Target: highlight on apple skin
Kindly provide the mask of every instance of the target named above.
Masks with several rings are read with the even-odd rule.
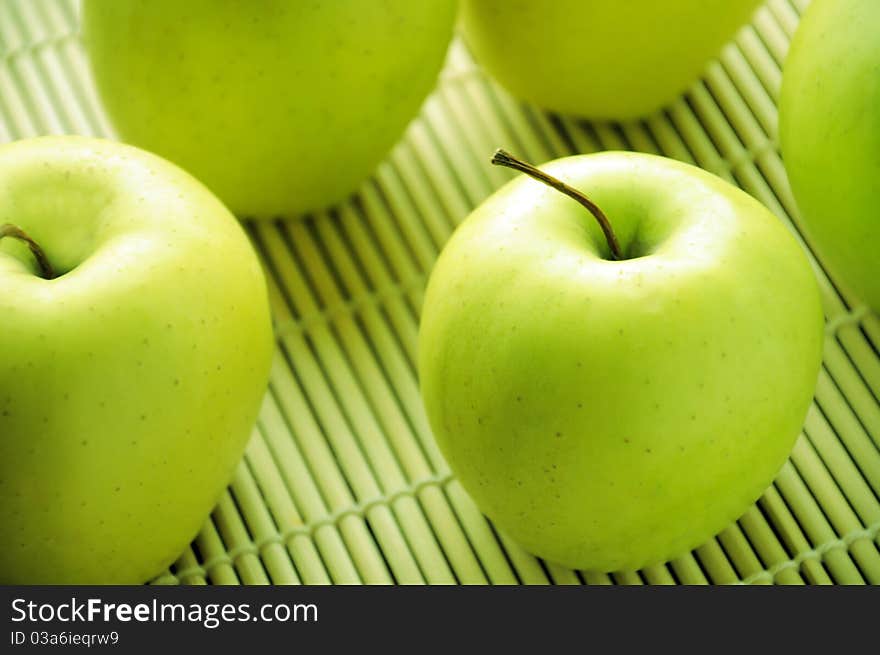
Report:
[[[194,537],[233,474],[254,424],[267,383],[273,340],[265,278],[255,253],[239,222],[201,183],[171,163],[131,146],[83,137],[43,137],[0,146],[0,223],[16,225],[0,243],[0,453],[0,582],[21,584],[142,583],[163,572]],[[41,251],[52,272],[38,263],[32,247]]]
[[[785,61],[779,108],[779,128],[782,154],[806,234],[837,279],[876,312],[880,312],[880,135],[880,3],[875,0],[814,0],[803,16]]]
[[[122,140],[156,153],[183,167],[212,189],[236,215],[261,218],[292,217],[344,200],[373,170],[402,133],[434,85],[451,38],[457,3],[453,0],[346,0],[231,2],[208,0],[83,0],[82,11],[83,35],[100,98]]]
[[[478,63],[514,95],[545,109],[596,119],[631,119],[650,114],[675,98],[697,79],[707,63],[749,18],[762,0],[555,0],[547,3],[534,0],[462,0],[461,22],[466,40]]]
[[[574,200],[526,176],[518,176],[488,199],[461,224],[441,254],[430,277],[420,325],[418,366],[424,403],[436,439],[451,468],[485,514],[527,550],[550,561],[580,569],[604,571],[635,569],[670,559],[704,542],[741,515],[763,492],[786,459],[801,428],[815,388],[823,344],[823,318],[816,278],[799,243],[765,207],[741,190],[696,167],[646,154],[612,152],[559,159],[540,168],[588,196],[605,213],[620,243],[623,259],[612,262],[607,241],[593,217]]]

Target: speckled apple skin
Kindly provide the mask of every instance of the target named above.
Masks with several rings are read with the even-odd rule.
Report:
[[[456,7],[455,0],[260,0],[256,2],[221,0],[84,0],[82,11],[84,37],[100,96],[114,126],[125,141],[155,152],[182,166],[211,188],[238,216],[287,217],[322,208],[345,198],[371,173],[404,130],[435,83],[451,37]]]
[[[636,153],[604,153],[557,160],[542,168],[590,196],[607,214],[629,259],[609,262],[608,249],[594,219],[578,203],[530,178],[519,176],[480,205],[453,235],[430,276],[420,327],[419,370],[424,402],[436,439],[454,473],[487,516],[533,554],[570,567],[602,571],[635,569],[682,554],[723,529],[759,497],[782,465],[801,429],[816,383],[823,341],[823,318],[816,281],[802,248],[776,217],[747,194],[705,171],[667,159]]]
[[[816,0],[811,3],[798,27],[786,60],[779,106],[779,131],[784,162],[800,214],[800,220],[810,240],[838,282],[880,315],[880,133],[880,3],[873,0]]]
[[[462,0],[462,22],[467,41],[479,63],[512,93],[545,109],[598,119],[632,119],[654,112],[680,94],[701,75],[710,58],[718,56],[726,41],[733,38],[737,29],[745,24],[762,0],[554,0],[550,3],[531,0]]]
[[[81,137],[47,137],[0,147],[0,223],[13,221],[41,245],[61,276],[51,281],[38,276],[28,251],[8,238],[0,242],[0,570],[1,583],[143,583],[169,565],[197,533],[239,461],[265,391],[273,342],[265,280],[255,253],[239,223],[219,201],[191,176],[164,160],[128,146]]]

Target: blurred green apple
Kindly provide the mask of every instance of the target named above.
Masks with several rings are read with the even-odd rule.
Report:
[[[584,193],[604,211],[620,245],[621,259],[614,260],[603,234],[587,211],[569,198],[524,176],[513,180],[476,209],[459,228],[442,253],[430,277],[420,328],[419,371],[425,405],[436,439],[449,464],[486,515],[532,553],[571,567],[605,571],[637,568],[674,557],[704,542],[744,512],[761,494],[785,460],[799,432],[813,394],[821,359],[823,320],[816,280],[801,246],[769,211],[741,190],[698,168],[659,157],[632,153],[604,153],[556,160],[542,169]]]
[[[781,146],[787,171],[806,231],[832,272],[876,311],[880,312],[880,3],[876,0],[815,0],[808,8],[794,38],[785,64],[779,112]]]
[[[84,0],[82,11],[84,36],[100,95],[114,126],[125,141],[148,149],[184,167],[212,189],[236,214],[261,217],[292,216],[339,201],[369,175],[403,131],[434,84],[451,36],[456,0],[317,0],[306,2],[283,0]]]
[[[166,568],[197,533],[239,461],[266,387],[273,342],[266,288],[260,265],[243,230],[226,208],[196,180],[166,161],[130,146],[79,137],[47,137],[0,146],[0,246],[0,526],[0,583],[142,583]],[[44,260],[41,267],[23,238]]]
[[[546,109],[598,119],[631,119],[655,111],[686,89],[701,73],[708,59],[718,54],[724,44],[749,18],[761,0],[555,0],[549,3],[532,0],[462,0],[462,21],[467,41],[479,62],[503,85],[515,95]]]

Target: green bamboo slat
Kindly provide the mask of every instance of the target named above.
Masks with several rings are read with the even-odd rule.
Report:
[[[772,568],[781,564],[789,559],[788,555],[783,546],[777,538],[769,523],[756,505],[750,508],[738,521],[745,535],[748,539],[765,568]],[[783,584],[792,585],[805,584],[799,570],[791,569],[786,569],[779,574],[778,581]]]
[[[523,111],[525,120],[543,140],[544,147],[548,152],[571,153],[570,144],[564,141],[563,134],[553,123],[552,117],[536,109],[526,106]],[[511,111],[511,98],[505,94],[502,100],[496,90],[494,94],[503,112]],[[516,125],[519,121],[513,121]],[[489,86],[490,90],[494,88]]]
[[[388,418],[402,430],[397,436],[406,438],[411,431],[418,435],[418,465],[414,459],[409,466],[411,478],[420,478],[429,474],[425,458],[437,472],[445,472],[445,466],[430,434],[422,408],[415,375],[414,364],[417,325],[416,320],[403,303],[400,292],[385,296],[380,295],[371,302],[363,303],[360,308],[360,320],[372,346],[377,350],[379,363],[385,368],[386,374],[392,383],[387,392],[396,395],[406,414],[406,418],[396,415]],[[366,296],[368,292],[349,251],[328,221],[319,226],[320,235],[327,248],[335,269],[356,296]],[[324,292],[334,303],[340,302],[338,289],[331,287]],[[389,323],[398,327],[397,332],[389,328]],[[391,320],[387,323],[383,318],[390,315]],[[389,279],[387,288],[394,288]]]
[[[348,438],[326,439],[346,430],[345,424],[339,425],[332,410],[316,406],[316,412],[330,417],[330,429],[325,433],[319,425],[292,369],[280,364],[273,368],[272,384],[276,399],[299,442],[314,477],[333,512],[341,512],[354,505],[352,490],[360,500],[378,497],[378,488],[358,463],[359,458]],[[412,582],[421,580],[421,576],[403,539],[388,512],[388,508],[377,506],[362,518],[368,519],[386,557],[369,547],[367,528],[357,523],[351,525],[356,516],[340,524],[340,528],[355,531],[350,537],[358,547],[352,550],[352,556],[368,556],[367,571],[381,579],[379,561],[387,560],[398,581]],[[323,398],[327,393],[301,334],[282,333],[280,340],[300,369],[299,380],[310,379]],[[272,302],[275,316],[282,321],[289,321],[283,301]],[[280,295],[274,283],[270,282],[271,297],[276,298]],[[350,469],[347,478],[338,467],[339,463]]]
[[[414,425],[415,430],[428,455],[434,470],[444,475],[447,469],[431,436],[421,405],[420,397],[413,378],[401,372],[394,386],[407,408],[407,412]],[[479,528],[482,522],[471,502],[456,511],[471,541],[478,540],[477,549],[483,551],[483,566],[488,569],[490,579],[507,582],[511,579],[508,567],[498,551],[490,545],[491,541],[485,538],[489,533]],[[372,251],[364,245],[368,240],[349,233],[349,242],[353,247],[373,284],[381,288],[391,284],[387,271]],[[329,232],[329,223],[322,223],[318,230],[324,228],[322,236],[330,251],[330,262],[342,269],[342,276],[354,289],[354,293],[364,293],[357,278],[353,273],[349,258],[339,244],[340,239],[334,234]],[[414,366],[417,329],[415,323],[410,324],[405,317],[401,317],[404,325],[402,330],[399,322],[395,322],[402,343]],[[381,209],[376,208],[377,202],[374,194],[367,193],[364,200],[367,207],[373,206],[374,210],[370,214],[382,213]],[[458,573],[461,581],[476,581],[480,578]],[[343,226],[357,226],[356,221],[342,221]],[[392,318],[405,313],[401,307],[399,313],[392,313]],[[386,304],[392,304],[396,298],[392,295]],[[489,566],[486,557],[490,557],[495,566]],[[455,547],[464,552],[463,543]],[[479,537],[473,535],[474,530],[481,532]],[[415,302],[421,306],[421,296]],[[414,271],[407,271],[408,275],[415,275]],[[462,517],[463,511],[470,515]],[[491,549],[491,555],[485,551]]]
[[[812,494],[806,483],[790,460],[784,464],[774,484],[784,502],[791,512],[810,544],[811,548],[798,550],[799,553],[805,553],[818,546],[831,543],[838,539],[822,510],[817,500]],[[855,583],[861,581],[861,577],[855,564],[846,550],[834,550],[823,561],[833,581],[840,583]],[[765,571],[758,574],[773,580]],[[817,561],[819,558],[809,558]],[[784,562],[779,566],[785,566]]]
[[[420,480],[428,478],[435,474],[445,476],[448,472],[432,440],[424,417],[413,371],[408,366],[383,327],[380,314],[375,307],[365,307],[362,313],[362,321],[370,338],[377,349],[389,353],[379,359],[383,362],[397,363],[396,370],[389,371],[393,385],[388,391],[397,395],[408,415],[405,419],[396,411],[392,398],[386,397],[378,400],[389,407],[385,413],[390,424],[385,425],[386,434],[395,436],[392,440],[410,480]],[[443,549],[451,559],[459,580],[479,581],[483,579],[479,564],[470,552],[465,537],[461,532],[439,488],[434,485],[427,485],[418,494],[431,518],[431,524],[441,523],[444,527],[436,530],[438,537],[443,543]],[[323,241],[330,245],[331,259],[338,265],[351,264],[344,252],[333,249],[334,239],[330,236]],[[382,388],[378,385],[364,384],[367,388],[377,392]],[[425,450],[434,468],[429,468]],[[416,439],[412,432],[420,435]]]
[[[425,108],[423,114],[415,119],[409,128],[402,145],[392,151],[392,161],[397,169],[398,173],[411,189],[420,191],[420,196],[423,200],[427,197],[431,198],[431,204],[444,212],[448,220],[450,230],[469,212],[471,207],[452,169],[445,165],[445,161],[437,152],[437,141],[427,123]],[[445,243],[445,239],[438,242],[438,247]],[[419,208],[423,211],[421,204]]]
[[[260,465],[260,480],[267,503],[283,534],[291,534],[294,560],[304,579],[308,577],[322,581],[328,575],[333,582],[344,584],[391,582],[391,576],[361,516],[352,516],[318,525],[319,521],[340,513],[354,504],[343,483],[330,469],[320,476],[312,473],[296,440],[290,438],[289,428],[275,399],[275,391],[286,391],[287,380],[278,375],[273,381],[273,392],[268,395],[259,419],[262,440],[251,443],[254,463]],[[301,399],[297,394],[285,395],[297,421],[294,427],[305,442],[306,453],[313,448],[319,452],[311,458],[319,460],[326,454],[320,451],[321,444],[309,439],[315,428],[305,408],[299,412]],[[319,565],[308,543],[312,541],[309,537],[313,538],[323,566]],[[316,526],[312,531],[296,532],[297,528],[304,525]],[[278,364],[274,370],[284,370]]]
[[[13,12],[11,17],[14,22],[9,27],[17,31],[21,39],[20,45],[27,49],[30,53],[34,54],[53,45],[55,34],[43,18],[40,10],[46,3],[38,0],[36,3],[32,1],[19,6],[21,11]]]
[[[243,584],[268,584],[268,578],[261,561],[254,549],[231,495],[228,489],[221,497],[213,513],[214,522],[224,546],[226,556],[235,568],[238,576]]]
[[[432,261],[426,268],[430,268],[441,247],[451,235],[453,225],[449,222],[449,210],[443,207],[440,199],[427,180],[405,139],[392,153],[389,160],[381,165],[377,174],[377,180],[386,190],[393,210],[400,215],[420,217],[431,240]],[[415,129],[411,129],[407,134],[410,139]]]
[[[496,531],[496,535],[513,567],[520,582],[527,585],[540,585],[549,584],[551,581],[540,561],[529,553],[503,533]]]
[[[190,546],[185,551],[174,564],[175,573],[172,578],[182,584],[191,585],[204,585],[208,583],[204,576],[204,572]]]
[[[712,539],[695,549],[694,554],[701,566],[701,569],[705,571],[708,579],[712,584],[731,584],[736,583],[739,579],[734,568],[723,551],[717,539]]]
[[[347,316],[339,315],[333,323],[336,334],[332,333],[328,325],[317,325],[308,332],[314,348],[334,389],[343,415],[349,417],[349,428],[359,441],[365,455],[365,461],[382,485],[384,492],[392,494],[405,484],[399,465],[386,439],[382,438],[383,431],[375,412],[387,421],[393,410],[393,402],[387,397],[376,397],[383,384],[382,376],[371,364],[368,351],[362,348],[345,353],[345,344],[356,338],[351,324],[345,325]],[[453,578],[422,514],[411,497],[401,497],[393,503],[395,514],[410,544],[412,552],[429,582],[451,582]],[[287,226],[296,255],[302,259],[301,269],[312,271],[314,285],[331,280],[327,275],[318,275],[316,269],[319,262],[316,246],[302,222]],[[317,301],[308,285],[288,279],[287,287],[293,301],[306,312],[318,312]],[[367,378],[365,384],[359,384],[354,370]],[[396,423],[395,434],[399,434],[401,423]],[[372,394],[373,408],[369,401]],[[340,339],[344,345],[339,349]]]
[[[694,553],[686,553],[670,561],[668,565],[652,567],[660,570],[662,574],[671,578],[670,569],[674,574],[675,578],[683,584],[692,585],[705,585],[710,582],[706,575]]]
[[[648,584],[655,585],[673,585],[678,584],[676,580],[665,566],[660,565],[643,568],[642,573]],[[686,584],[705,584],[705,578],[695,575],[692,577],[695,579],[702,578],[700,582],[693,581]]]
[[[756,73],[760,76],[765,87],[770,91],[774,99],[778,99],[778,92],[782,76],[782,66],[788,51],[789,43],[789,38],[782,24],[776,17],[771,9],[772,1],[757,11],[752,22],[753,30],[748,30],[748,36],[743,37],[744,49],[750,61],[761,61],[755,67]],[[763,55],[754,56],[750,53],[756,52],[762,46],[773,60],[769,62],[763,62]]]
[[[74,37],[74,27],[68,23],[71,17],[62,11],[63,4],[39,2],[34,4],[39,13],[41,23],[47,26],[48,34],[62,34],[54,39],[54,47],[40,49],[36,52],[38,62],[42,64],[52,88],[56,90],[57,108],[69,114],[72,131],[81,134],[94,136],[100,133],[98,127],[105,127],[98,116],[98,112],[81,85],[74,82],[82,77],[76,73],[75,64],[79,54]]]
[[[22,94],[22,104],[27,112],[34,120],[34,124],[40,134],[60,134],[66,131],[64,123],[60,118],[58,112],[52,110],[52,95],[46,91],[46,85],[41,83],[40,77],[35,67],[33,57],[15,57],[9,63],[9,68],[14,85],[20,89],[24,89],[28,91]]]
[[[804,481],[810,493],[816,500],[822,511],[834,531],[831,542],[860,528],[852,510],[840,493],[830,475],[807,440],[801,439],[797,443],[791,457],[791,461]],[[850,548],[847,554],[855,565],[859,565],[860,553],[855,553],[855,548]],[[862,582],[862,575],[852,578],[851,582]]]
[[[875,497],[859,474],[852,470],[852,463],[833,440],[828,424],[819,413],[808,414],[807,427],[810,449],[804,448],[804,460],[809,459],[811,465],[816,467],[817,475],[821,476],[821,486],[815,487],[823,492],[827,500],[822,503],[829,515],[838,519],[838,537],[880,521],[880,510]],[[858,553],[852,553],[871,583],[880,583],[880,551],[868,543],[858,543]],[[792,456],[796,464],[804,462],[796,454]],[[818,463],[813,462],[814,457],[821,462],[821,472]]]
[[[33,111],[32,105],[28,100],[28,95],[19,91],[21,84],[19,76],[16,71],[17,63],[17,58],[13,57],[7,59],[0,75],[0,98],[7,120],[6,125],[14,139],[48,132],[49,128],[43,117]]]
[[[791,559],[790,554],[809,550],[810,545],[793,514],[774,485],[765,492],[759,502],[761,508],[766,515],[785,551],[790,556],[779,559],[772,566],[778,567]],[[820,563],[815,560],[806,560],[800,568],[803,579],[812,584],[831,584],[831,579]]]
[[[555,585],[570,586],[582,585],[583,582],[576,572],[571,569],[555,564],[549,562],[544,565],[550,581]]]
[[[346,471],[346,478],[360,501],[369,501],[381,497],[382,491],[374,475],[374,469],[392,480],[390,488],[401,486],[400,474],[389,455],[387,443],[373,436],[379,429],[350,373],[348,361],[342,356],[326,322],[315,321],[308,332],[308,338],[300,334],[287,334],[282,341],[289,354],[289,360],[315,406],[324,434],[333,445],[335,455]],[[436,551],[431,545],[427,529],[409,507],[397,508],[403,513],[392,516],[389,506],[373,505],[370,511],[371,524],[385,551],[396,554],[388,559],[398,581],[409,584],[424,581],[423,573],[416,562],[417,557],[424,555],[439,567],[441,577],[444,568]],[[301,269],[277,229],[264,225],[258,228],[273,264],[281,271],[280,280],[286,292],[302,313],[312,317],[320,313],[303,277]],[[413,552],[405,535],[408,530],[410,539],[430,550]],[[368,433],[367,453],[363,453],[364,440],[357,438],[355,431]],[[408,499],[401,499],[399,505],[409,505]]]
[[[231,484],[231,491],[239,508],[246,532],[240,527],[235,535],[238,544],[231,547],[245,549],[250,548],[262,561],[269,579],[274,584],[297,584],[301,581],[283,544],[266,505],[248,466],[250,459],[246,457],[240,464],[236,475]],[[260,436],[255,433],[250,443],[259,442]]]
[[[469,154],[469,144],[457,125],[450,119],[444,101],[438,93],[428,98],[424,106],[424,115],[426,126],[437,146],[430,159],[428,166],[447,166],[455,183],[463,193],[469,210],[478,204],[492,188],[488,171],[493,170],[486,166],[483,160],[477,161]]]
[[[411,481],[429,478],[432,473],[417,442],[412,439],[410,423],[401,414],[392,391],[370,357],[370,351],[352,317],[342,314],[334,323],[346,350],[363,380],[362,385],[383,425],[384,433],[390,438],[396,455]],[[418,494],[432,523],[441,525],[434,531],[444,543],[444,552],[452,561],[460,580],[483,581],[482,573],[437,486],[425,486]],[[369,336],[375,346],[377,340],[388,342],[377,346],[385,355],[380,360],[393,363],[397,357],[397,370],[390,373],[399,377],[395,386],[399,389],[404,385],[410,388],[409,398],[411,415],[418,420],[421,416],[420,403],[411,369],[404,362],[393,341],[388,340],[387,328],[374,308],[362,307],[361,321],[367,323]],[[312,256],[304,260],[304,266],[314,272],[319,295],[325,304],[332,305],[340,302],[339,292],[321,260],[314,256],[317,248],[309,247],[305,251]],[[313,246],[309,232],[301,225],[293,225],[289,228],[291,240],[299,244]],[[345,259],[331,258],[338,262]]]
[[[486,164],[492,153],[498,146],[498,135],[503,131],[496,121],[490,122],[491,128],[487,127],[486,116],[470,103],[460,84],[451,84],[439,87],[437,91],[447,110],[446,122],[453,121],[464,139],[463,154],[469,154],[471,162],[482,169],[483,175],[481,179],[487,179],[489,183],[488,189],[494,190],[513,177],[513,173],[503,168]],[[450,65],[454,67],[457,59],[464,56],[461,50],[463,47],[460,41],[454,41],[450,47],[449,58]],[[486,195],[486,187],[483,188],[480,199]]]
[[[764,566],[738,523],[734,523],[721,532],[716,538],[723,552],[742,579],[747,579],[751,576],[756,576],[765,570]],[[772,583],[772,579],[766,580],[760,579],[756,582],[767,584]]]
[[[861,325],[865,334],[873,345],[875,351],[880,358],[880,316],[868,312],[866,307],[859,308],[864,311],[864,316],[861,317]],[[875,376],[871,376],[873,392],[880,403],[880,376]]]
[[[612,585],[615,583],[608,574],[592,572],[581,572],[581,575],[586,585],[607,586]]]
[[[59,63],[57,48],[45,48],[34,49],[33,56],[19,59],[16,64],[22,78],[29,89],[41,88],[45,94],[45,99],[54,109],[46,115],[57,121],[47,127],[51,133],[74,133],[86,130],[84,117],[75,96],[68,87],[63,69]],[[38,96],[37,101],[43,103]]]
[[[794,4],[791,0],[770,0],[766,5],[767,10],[771,13],[773,17],[784,32],[787,43],[791,39],[795,32],[799,21],[799,16],[806,7],[806,3],[802,6],[796,8]]]
[[[480,563],[489,581],[493,584],[511,585],[517,583],[517,577],[498,541],[493,530],[481,514],[472,500],[464,491],[457,479],[453,479],[444,487],[447,497],[467,536],[474,551],[478,555]]]
[[[306,526],[292,498],[295,494],[286,487],[283,475],[273,460],[273,455],[261,431],[257,433],[248,446],[247,456],[256,489],[250,493],[261,496],[264,500],[279,543],[286,547],[293,567],[295,577],[306,584],[327,584],[334,580],[352,583],[361,581],[345,549],[335,525],[327,525],[313,530]],[[268,521],[264,519],[266,525],[264,539],[268,540],[275,536],[269,533]],[[314,498],[322,506],[318,516],[326,516],[326,509],[318,498]],[[317,491],[312,487],[309,491],[317,497]],[[328,561],[326,565],[322,559],[322,552]],[[294,482],[299,482],[300,477],[294,477]]]
[[[378,239],[384,247],[381,251],[369,230],[370,226],[383,231],[382,226],[364,225],[352,209],[342,208],[338,229],[333,232],[333,244],[338,252],[345,249],[353,254],[346,272],[349,280],[356,277],[358,282],[350,281],[355,297],[367,297],[372,293],[388,313],[398,340],[404,348],[411,368],[415,366],[418,325],[417,314],[422,303],[424,287],[428,277],[415,265],[405,259],[387,233]],[[370,189],[363,197],[364,205],[372,210],[371,214],[387,214],[375,190]],[[332,229],[331,221],[322,221],[318,228],[324,236]],[[351,260],[359,262],[365,274],[353,275]],[[386,264],[388,254],[392,257],[393,264]],[[384,258],[382,250],[387,254]]]
[[[620,571],[609,574],[616,584],[630,586],[637,586],[644,585],[645,582],[638,571]]]
[[[805,11],[812,0],[788,0],[800,15]]]
[[[375,185],[368,188],[367,192],[363,195],[364,209],[368,215],[373,215],[375,210],[395,228],[394,235],[412,255],[416,269],[422,273],[430,271],[439,252],[438,246],[433,239],[429,228],[416,211],[402,184],[391,166],[386,163],[379,166],[375,176]],[[413,217],[413,220],[407,220],[399,217]]]
[[[858,472],[849,470],[844,474],[864,482],[874,491],[873,501],[869,491],[865,490],[860,492],[876,511],[880,511],[875,499],[880,496],[880,452],[867,434],[858,416],[829,376],[823,370],[818,378],[817,395],[824,399],[819,401],[818,405],[840,439],[834,439],[834,434],[830,435],[827,448],[833,451],[833,456],[841,460],[841,466],[858,466]]]
[[[206,577],[212,584],[221,585],[232,585],[241,584],[214,524],[212,516],[206,523],[194,542],[199,552],[203,568],[206,572]]]
[[[521,139],[527,139],[529,132],[524,130],[512,130],[504,120],[498,120],[499,114],[490,97],[485,92],[485,83],[479,76],[469,73],[474,67],[461,42],[455,42],[450,50],[447,67],[453,71],[461,71],[455,82],[445,84],[451,103],[458,109],[459,115],[470,116],[471,120],[463,120],[461,124],[470,124],[477,130],[482,138],[478,141],[471,141],[471,147],[475,155],[482,155],[482,160],[478,156],[474,158],[485,165],[496,148],[503,147],[516,151],[524,148]],[[493,176],[492,181],[493,187],[497,187],[509,178],[500,168],[492,167]]]

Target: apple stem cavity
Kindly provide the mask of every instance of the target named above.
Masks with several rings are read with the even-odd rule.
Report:
[[[521,172],[545,184],[570,197],[586,208],[594,216],[600,227],[608,244],[612,260],[621,260],[623,257],[618,240],[604,212],[594,203],[582,193],[566,184],[560,180],[546,173],[529,163],[519,159],[503,149],[497,149],[491,160],[491,164],[507,167]]]
[[[0,226],[0,238],[9,237],[20,240],[27,244],[39,267],[40,271],[41,277],[47,280],[55,279],[56,275],[55,272],[44,251],[30,236],[17,226],[12,224],[4,224]]]

